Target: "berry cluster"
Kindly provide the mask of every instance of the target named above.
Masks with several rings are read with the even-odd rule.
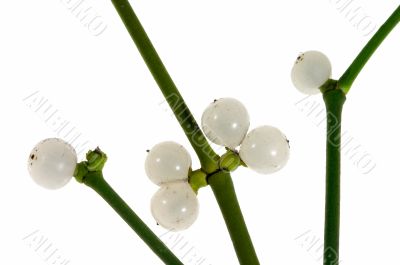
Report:
[[[191,169],[191,158],[187,150],[181,145],[171,141],[160,143],[154,146],[148,153],[145,163],[145,170],[147,175],[151,181],[160,187],[151,200],[151,212],[157,223],[167,229],[177,231],[185,229],[192,225],[198,216],[199,205],[196,194],[193,190],[188,182],[188,176]]]
[[[207,138],[214,143],[226,147],[229,151],[221,157],[220,165],[221,169],[233,170],[237,167],[230,167],[225,161],[238,161],[237,165],[245,163],[250,168],[260,173],[267,174],[278,171],[286,164],[289,157],[289,147],[287,139],[278,129],[271,126],[262,126],[254,129],[248,133],[250,124],[248,112],[241,102],[232,98],[222,98],[211,103],[205,110],[202,116],[202,128]],[[190,155],[183,146],[173,142],[163,142],[154,146],[148,153],[145,163],[145,171],[150,180],[160,187],[151,200],[151,212],[157,223],[167,229],[176,231],[185,229],[192,225],[198,216],[199,205],[196,194],[189,182],[189,176],[192,172]],[[235,150],[240,146],[240,151]]]
[[[243,104],[238,100],[231,98],[224,98],[216,100],[207,107],[202,116],[202,128],[208,139],[216,144],[224,146],[237,154],[236,148],[240,146],[238,154],[243,162],[250,168],[259,173],[268,174],[278,171],[287,163],[289,156],[289,146],[288,141],[285,136],[279,129],[267,125],[256,128],[248,132],[250,124],[249,114]]]

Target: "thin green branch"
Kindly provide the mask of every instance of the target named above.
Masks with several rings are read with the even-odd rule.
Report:
[[[212,173],[218,169],[218,155],[213,151],[202,132],[178,90],[157,53],[139,20],[133,10],[128,0],[111,0],[115,7],[138,49],[154,78],[161,90],[165,98],[169,104],[187,137],[199,158],[203,170],[207,173]]]
[[[233,183],[230,174],[227,172],[221,171],[211,175],[208,179],[209,185],[210,185],[216,198],[222,213],[240,264],[245,265],[260,265],[254,247],[247,229],[236,195]]]
[[[362,69],[376,50],[393,29],[400,21],[400,4],[397,8],[382,26],[378,30],[361,51],[349,67],[340,78],[338,81],[340,87],[347,95],[354,81]]]
[[[112,188],[105,180],[103,177],[102,170],[107,160],[107,155],[98,147],[94,150],[89,150],[86,155],[86,161],[83,161],[77,164],[74,173],[74,177],[79,183],[83,183],[91,188],[101,196],[120,216],[136,233],[150,248],[166,265],[184,265],[168,248],[135,213]]]
[[[94,172],[89,172],[83,180],[83,183],[90,187],[104,199],[136,233],[148,246],[166,265],[184,265],[150,229],[135,213],[104,179],[101,171],[96,171]],[[141,253],[137,251],[136,255],[141,255]]]
[[[326,108],[327,118],[326,159],[326,183],[325,206],[325,219],[324,242],[324,265],[337,265],[339,262],[339,242],[340,220],[340,165],[341,132],[341,118],[343,105],[346,99],[344,93],[341,89],[327,90],[323,95]]]

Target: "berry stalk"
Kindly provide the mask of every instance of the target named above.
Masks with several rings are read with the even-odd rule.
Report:
[[[212,173],[218,169],[218,156],[210,146],[186,104],[169,74],[135,13],[134,12],[128,0],[111,0],[114,5],[125,26],[143,58],[164,96],[170,106],[193,148],[198,156],[203,170],[207,173]]]
[[[391,15],[387,20],[378,30],[361,51],[338,81],[340,88],[347,94],[356,78],[370,58],[380,45],[394,28],[398,24],[400,20],[400,4],[395,11]]]
[[[324,92],[323,97],[325,103],[327,116],[327,132],[326,155],[326,183],[325,206],[325,220],[324,243],[324,265],[337,265],[339,262],[339,241],[340,219],[340,183],[341,131],[341,121],[342,109],[346,98],[344,92],[340,89],[335,89]]]
[[[259,265],[259,262],[242,214],[236,195],[233,183],[230,174],[223,171],[221,171],[209,176],[208,181],[212,189],[224,218],[228,230],[240,264],[245,265]]]
[[[83,179],[83,183],[90,187],[104,199],[137,234],[159,258],[167,265],[184,265],[150,229],[135,213],[104,179],[101,171],[95,171],[93,172],[88,172]]]

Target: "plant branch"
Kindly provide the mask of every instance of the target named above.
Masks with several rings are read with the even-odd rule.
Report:
[[[159,258],[167,265],[184,265],[150,229],[135,213],[104,179],[101,171],[88,172],[83,179],[83,183],[90,187],[104,199],[137,234]],[[138,256],[142,253],[137,252]]]
[[[349,67],[340,78],[338,81],[339,82],[339,86],[347,95],[354,81],[362,69],[376,50],[393,29],[400,21],[400,4],[395,11],[391,15],[387,20],[378,30],[361,51]]]
[[[211,176],[208,179],[221,210],[228,228],[236,253],[241,264],[250,265],[259,265],[259,263],[239,206],[235,193],[232,181],[229,173],[223,172],[219,172],[219,156],[213,151],[185,103],[183,99],[167,71],[130,4],[128,0],[111,0],[115,7],[137,47],[163,94],[173,111],[181,126],[198,156],[201,164],[202,170],[206,174]],[[202,185],[202,174],[198,174],[200,182],[195,184],[195,188]],[[193,175],[191,180],[196,182]]]
[[[94,150],[89,150],[86,154],[86,161],[83,161],[77,164],[73,175],[77,181],[90,187],[102,197],[120,216],[136,233],[165,264],[170,265],[184,265],[179,260],[136,214],[111,187],[105,180],[102,173],[103,168],[107,160],[107,155],[98,147]]]
[[[323,95],[326,108],[327,117],[326,160],[326,183],[325,206],[325,219],[324,242],[324,265],[337,265],[339,261],[339,241],[340,219],[340,175],[341,129],[341,118],[343,105],[346,99],[344,93],[341,89],[327,90]]]
[[[193,148],[199,158],[203,170],[207,173],[212,173],[218,169],[218,155],[213,151],[202,132],[178,90],[166,69],[145,31],[138,18],[134,12],[128,0],[112,0],[113,3],[126,28],[130,34],[144,60],[170,106]]]
[[[208,181],[212,189],[224,218],[228,230],[240,264],[245,265],[260,265],[254,247],[247,229],[236,195],[233,183],[230,174],[227,172],[221,171],[209,176]]]

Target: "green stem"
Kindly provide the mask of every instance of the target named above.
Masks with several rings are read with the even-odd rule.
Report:
[[[240,264],[245,265],[259,265],[259,262],[242,214],[235,192],[234,186],[230,174],[226,172],[220,171],[210,176],[208,179],[209,184],[213,191],[218,203],[226,224]]]
[[[340,218],[340,162],[341,128],[341,118],[343,105],[346,99],[344,93],[341,89],[327,90],[323,95],[327,114],[327,133],[326,156],[326,183],[325,206],[325,220],[324,243],[324,265],[337,265],[339,261],[339,240]]]
[[[111,0],[115,7],[137,47],[144,60],[167,101],[172,109],[175,115],[196,153],[199,158],[202,168],[207,173],[212,173],[218,169],[218,155],[213,151],[202,132],[170,76],[157,53],[146,33],[138,18],[134,12],[128,0]]]
[[[120,216],[137,234],[150,248],[166,265],[184,265],[167,247],[134,212],[112,188],[104,179],[101,171],[96,171],[94,172],[89,172],[83,180],[83,183],[90,187],[102,197]]]
[[[202,170],[209,175],[219,170],[219,157],[210,146],[184,101],[162,62],[130,4],[128,0],[111,0],[115,7],[137,47],[154,78],[184,131],[192,146],[196,152],[201,164]],[[252,265],[258,265],[259,263],[249,235],[237,200],[229,173],[216,173],[210,177],[210,184],[212,187],[216,198],[219,204],[230,234],[238,257],[241,264]]]
[[[361,51],[352,63],[339,80],[339,87],[346,93],[348,93],[354,81],[362,69],[373,54],[380,45],[393,29],[400,21],[400,5],[397,8],[387,20],[379,29],[369,41]]]

